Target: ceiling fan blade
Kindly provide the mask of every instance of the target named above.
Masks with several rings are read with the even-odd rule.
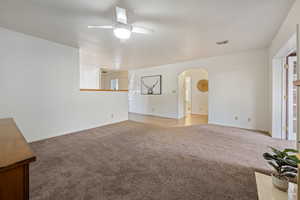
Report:
[[[127,17],[126,10],[124,8],[116,7],[116,18],[117,22],[125,24],[127,24]]]
[[[90,25],[92,26],[88,26],[88,28],[92,28],[105,29],[111,29],[115,28],[111,25],[98,26],[96,25]]]
[[[136,26],[133,25],[132,28],[132,32],[135,33],[146,34],[150,34],[154,32],[152,29],[142,27]]]

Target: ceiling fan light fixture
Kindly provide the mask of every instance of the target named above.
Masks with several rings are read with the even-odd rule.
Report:
[[[116,37],[121,40],[126,40],[130,38],[132,33],[139,34],[148,34],[153,33],[153,30],[148,28],[137,26],[134,24],[128,24],[127,21],[126,9],[118,7],[116,7],[116,19],[114,20],[115,22],[111,25],[96,25],[88,26],[88,28],[101,29],[111,29]]]
[[[131,31],[129,29],[121,27],[118,27],[113,30],[114,34],[117,38],[125,40],[130,38],[131,36]]]

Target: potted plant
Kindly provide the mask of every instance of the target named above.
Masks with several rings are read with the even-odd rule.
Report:
[[[272,150],[272,153],[264,153],[263,156],[265,160],[267,160],[268,164],[276,171],[272,174],[272,181],[274,186],[283,191],[287,191],[288,187],[288,183],[290,179],[294,179],[297,175],[298,169],[298,165],[300,161],[295,154],[299,152],[298,151],[294,149],[285,149],[282,151],[272,147],[269,148]]]

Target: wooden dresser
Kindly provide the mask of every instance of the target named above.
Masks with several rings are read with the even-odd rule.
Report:
[[[13,119],[0,119],[0,200],[29,200],[29,164],[37,159],[36,158],[30,148],[28,144],[22,134],[17,127]]]

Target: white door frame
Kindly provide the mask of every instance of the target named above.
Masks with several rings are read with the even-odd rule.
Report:
[[[292,140],[296,140],[296,136],[293,131],[293,101],[293,92],[294,68],[293,61],[295,61],[298,59],[295,57],[289,57],[287,56],[291,53],[296,51],[294,50],[293,50],[287,54],[283,59],[282,64],[283,68],[282,73],[282,135],[282,139]],[[289,64],[287,66],[287,59],[289,60]]]
[[[192,78],[190,76],[186,76],[184,80],[184,91],[185,89],[184,94],[185,94],[184,97],[184,110],[185,116],[189,114],[192,114]],[[188,111],[187,107],[188,97],[189,95],[190,110]]]
[[[294,62],[297,62],[297,57],[295,56],[291,57],[289,57],[288,60],[289,65],[288,68],[288,79],[289,77],[288,84],[288,91],[289,89],[288,98],[288,136],[287,140],[296,140],[296,133],[294,133],[294,108],[293,110],[294,104],[297,104],[297,100],[295,103],[294,100],[293,96],[294,92],[293,89],[294,89],[293,85],[294,77]]]
[[[290,54],[293,51],[295,51],[297,43],[297,37],[295,33],[283,46],[278,52],[272,59],[272,137],[276,138],[285,139],[286,139],[285,129],[286,121],[285,111],[283,105],[285,100],[284,99],[284,66],[286,62],[286,56]]]

